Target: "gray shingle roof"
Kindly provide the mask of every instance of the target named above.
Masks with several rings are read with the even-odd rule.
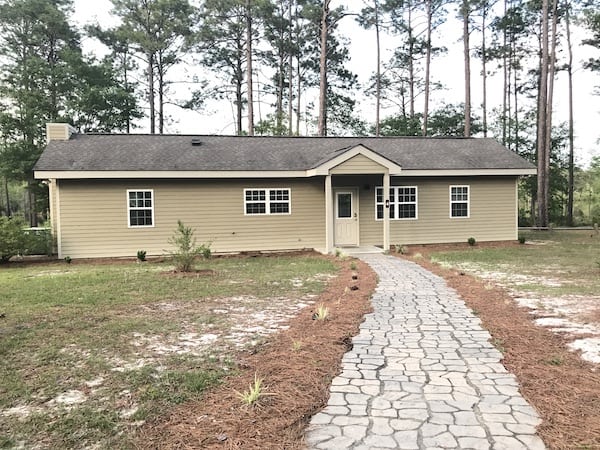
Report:
[[[69,141],[51,141],[36,164],[35,170],[42,171],[249,171],[305,170],[314,168],[338,155],[344,150],[360,144],[401,166],[405,170],[492,169],[530,169],[534,166],[492,139],[471,138],[367,137],[247,137],[225,136],[159,135],[108,135],[81,134],[72,136]],[[192,139],[200,141],[201,146],[192,145]]]

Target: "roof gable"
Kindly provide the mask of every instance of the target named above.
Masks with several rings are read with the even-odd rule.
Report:
[[[401,170],[400,166],[392,161],[380,155],[363,145],[359,144],[349,148],[340,150],[335,152],[336,154],[328,160],[320,164],[309,172],[315,175],[326,175],[338,168],[343,164],[351,162],[352,160],[359,161],[361,157],[371,163],[371,164],[360,164],[363,168],[363,173],[380,173],[386,171],[392,174],[399,174]],[[373,172],[374,165],[376,167]]]

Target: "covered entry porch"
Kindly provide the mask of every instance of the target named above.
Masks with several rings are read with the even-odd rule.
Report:
[[[377,242],[384,251],[390,249],[390,184],[391,176],[400,174],[401,167],[364,146],[360,145],[347,151],[327,163],[327,172],[324,177],[325,203],[326,252],[331,253],[337,248],[359,249],[368,246],[373,250],[375,242],[364,242],[361,238],[361,228],[368,227],[372,236],[374,231],[378,237]],[[361,206],[361,199],[369,205]]]

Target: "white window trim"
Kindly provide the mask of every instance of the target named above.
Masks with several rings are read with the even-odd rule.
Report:
[[[291,215],[292,211],[292,199],[291,188],[285,187],[269,188],[265,188],[257,187],[255,188],[244,188],[243,193],[243,208],[244,216],[258,217],[265,216],[280,216]],[[288,213],[271,213],[270,210],[270,191],[277,191],[280,190],[288,190]],[[247,209],[246,207],[247,203],[262,203],[259,201],[246,201],[246,191],[255,191],[257,190],[265,190],[265,213],[247,213]],[[280,201],[273,201],[273,203],[283,203]]]
[[[470,218],[471,207],[470,206],[471,192],[470,185],[449,185],[449,219],[466,219]],[[463,201],[452,201],[452,188],[467,188],[467,216],[452,216],[452,205],[455,203],[466,203]]]
[[[139,189],[128,189],[126,193],[127,211],[127,220],[128,228],[136,229],[139,228],[151,228],[155,227],[155,200],[154,189],[149,189],[141,188]],[[131,225],[130,210],[148,209],[146,208],[131,208],[129,201],[129,194],[132,192],[150,192],[152,201],[151,211],[152,215],[152,225]]]
[[[418,190],[418,186],[402,186],[399,185],[395,186],[390,186],[390,189],[395,189],[394,198],[398,200],[398,188],[415,188],[415,203],[414,201],[415,208],[415,217],[405,218],[390,218],[389,221],[411,221],[418,220],[419,214],[418,215],[419,210],[418,205],[419,201]],[[377,205],[384,205],[385,208],[385,203],[377,203],[377,189],[383,189],[383,186],[375,186],[375,221],[383,221],[383,218],[377,218]],[[401,202],[395,201],[394,203],[396,206],[404,204],[413,204],[413,202]]]

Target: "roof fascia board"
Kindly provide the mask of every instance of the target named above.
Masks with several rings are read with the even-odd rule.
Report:
[[[304,178],[328,174],[328,169],[324,170],[321,165],[319,168],[303,171],[34,171],[35,179],[146,179],[150,178],[157,179],[180,179],[184,178],[191,179],[223,179],[246,178]],[[390,172],[390,176],[413,177],[485,176],[515,176],[536,175],[538,169],[533,168],[529,169],[457,169],[435,170],[413,170],[407,169]]]
[[[306,171],[302,170],[298,171],[146,171],[142,170],[136,171],[87,171],[83,170],[77,171],[48,171],[38,170],[34,172],[35,179],[122,179],[126,178],[135,179],[145,179],[149,178],[162,179],[193,178],[210,178],[221,179],[244,178],[303,178],[309,176]]]
[[[328,175],[330,170],[335,167],[360,154],[372,160],[388,170],[392,174],[399,174],[402,170],[401,166],[371,150],[361,144],[359,144],[343,152],[339,155],[329,160],[314,168],[307,171],[309,176],[322,175]]]
[[[491,176],[495,175],[510,176],[514,176],[537,175],[537,169],[533,168],[524,168],[522,169],[443,169],[437,170],[433,169],[429,170],[418,170],[404,169],[401,174],[394,176],[406,176],[404,177],[413,176],[431,177],[454,176]]]

